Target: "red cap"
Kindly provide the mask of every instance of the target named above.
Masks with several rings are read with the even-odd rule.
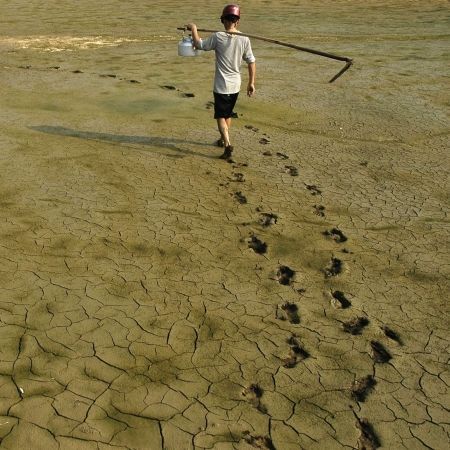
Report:
[[[223,10],[221,18],[222,19],[227,16],[231,15],[238,16],[236,17],[240,18],[240,8],[239,6],[234,4],[229,4],[231,5],[226,5]]]

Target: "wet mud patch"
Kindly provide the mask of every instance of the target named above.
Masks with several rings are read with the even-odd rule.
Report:
[[[374,362],[377,363],[385,363],[389,361],[392,357],[389,353],[381,343],[377,341],[372,341],[370,342],[371,348],[371,356]]]
[[[347,299],[345,295],[342,291],[337,290],[331,293],[331,303],[334,308],[339,309],[345,309],[350,307],[351,306],[351,302]]]
[[[361,334],[363,329],[369,324],[369,320],[365,317],[357,317],[343,323],[342,326],[344,331],[353,335],[357,335]]]
[[[290,285],[295,274],[295,271],[294,271],[287,266],[280,266],[277,271],[276,278],[279,283],[283,285]]]
[[[340,259],[333,257],[332,257],[328,266],[323,271],[326,278],[328,278],[336,276],[342,273],[343,271],[343,263]]]
[[[288,321],[292,324],[300,324],[300,319],[298,310],[298,306],[294,303],[287,302],[277,306],[276,318],[284,321]]]
[[[337,228],[333,228],[330,230],[325,231],[324,230],[323,235],[332,239],[336,242],[339,243],[343,243],[347,241],[348,240],[347,238],[342,231]]]
[[[354,400],[358,402],[364,402],[368,395],[375,385],[376,381],[372,375],[368,375],[364,377],[356,380],[355,380],[351,388],[351,395]]]
[[[252,235],[249,239],[248,243],[248,247],[252,249],[255,253],[261,254],[265,254],[267,251],[267,244],[254,235]]]

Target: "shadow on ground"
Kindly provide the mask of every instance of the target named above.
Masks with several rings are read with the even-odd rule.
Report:
[[[212,146],[203,142],[196,142],[173,138],[144,136],[120,135],[76,130],[59,126],[52,126],[42,125],[40,126],[30,126],[29,129],[49,134],[74,137],[82,139],[101,141],[122,144],[133,144],[165,148],[184,154],[182,155],[166,155],[171,157],[180,158],[187,155],[195,155],[210,158],[214,158],[214,156],[198,153],[185,148],[181,148],[180,145],[186,144],[206,146]]]

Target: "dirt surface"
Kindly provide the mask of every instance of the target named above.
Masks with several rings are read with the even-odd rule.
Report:
[[[0,449],[242,449],[447,449],[449,440],[449,181],[448,1],[402,2],[325,1],[319,6],[306,1],[246,2],[241,30],[353,57],[356,65],[333,85],[326,82],[342,67],[341,63],[254,41],[258,64],[257,93],[254,99],[239,98],[232,133],[235,163],[221,161],[210,103],[213,55],[178,59],[176,27],[194,19],[202,28],[216,27],[222,3],[158,2],[151,8],[141,2],[45,2],[14,0],[0,7]]]

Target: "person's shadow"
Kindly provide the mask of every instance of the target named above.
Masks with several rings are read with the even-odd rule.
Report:
[[[214,158],[214,156],[195,152],[179,146],[183,144],[192,144],[206,146],[212,146],[203,142],[197,142],[184,140],[175,138],[171,138],[147,136],[125,135],[76,130],[59,126],[52,126],[42,125],[40,126],[33,126],[27,127],[33,130],[49,134],[72,137],[89,140],[103,141],[121,144],[131,144],[156,147],[168,149],[177,152],[177,154],[167,153],[164,155],[175,158],[181,158],[187,155],[195,155],[210,158]]]

